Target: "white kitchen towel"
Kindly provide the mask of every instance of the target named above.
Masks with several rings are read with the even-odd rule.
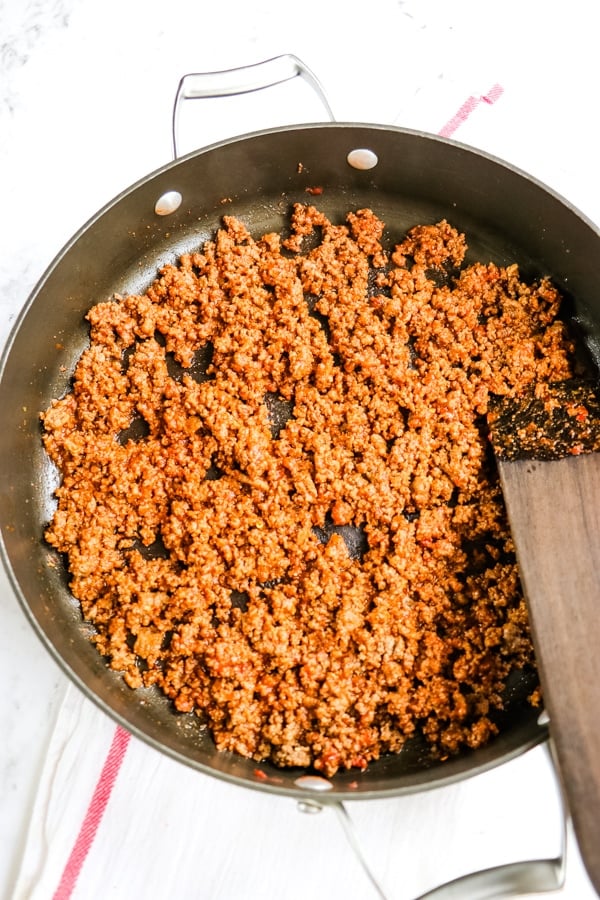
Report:
[[[333,900],[367,900],[376,894],[330,810],[314,816],[301,815],[292,801],[222,782],[173,761],[126,733],[74,687],[68,688],[45,759],[22,859],[10,900],[148,900],[159,898],[223,900],[299,900],[308,896]],[[560,816],[545,756],[536,750],[502,768],[454,786],[413,797],[351,804],[359,841],[389,898],[408,900],[444,881],[477,868],[552,854],[557,850]],[[504,143],[517,165],[527,161],[516,139],[502,142],[504,123],[522,118],[528,108],[515,78],[508,86],[499,76],[474,79],[438,79],[405,100],[395,119],[397,124],[427,129],[489,151]],[[546,157],[547,180],[564,191],[577,186],[575,169],[566,165],[556,141]],[[564,896],[581,899],[593,896],[580,866],[574,864]],[[596,197],[591,196],[588,214],[594,215]]]
[[[69,686],[48,748],[18,876],[10,900],[152,900],[156,898],[223,900],[300,900],[308,896],[333,900],[376,900],[378,894],[358,861],[335,814],[327,809],[316,815],[303,815],[291,800],[228,784],[176,762],[125,732],[73,686]],[[346,804],[354,824],[354,834],[387,900],[409,900],[451,878],[492,865],[555,855],[559,848],[560,808],[547,756],[539,747],[504,766],[455,785],[406,797]],[[574,850],[570,858],[568,887],[561,896],[586,900],[593,897]]]

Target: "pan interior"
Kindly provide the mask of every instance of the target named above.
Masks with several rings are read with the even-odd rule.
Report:
[[[528,177],[491,158],[426,135],[371,126],[325,125],[276,130],[221,144],[159,170],[112,202],[79,232],[49,268],[32,295],[8,343],[2,363],[0,401],[4,419],[0,440],[3,558],[17,595],[43,642],[82,690],[118,721],[152,745],[191,766],[258,789],[302,795],[307,791],[296,785],[299,771],[283,771],[254,762],[216,751],[209,735],[194,716],[175,714],[168,702],[151,689],[130,690],[117,674],[108,669],[89,641],[90,631],[70,593],[62,561],[43,543],[42,532],[52,514],[57,475],[42,450],[39,412],[68,389],[73,368],[88,339],[85,313],[95,303],[117,294],[144,292],[162,265],[199,246],[216,231],[224,214],[238,216],[255,236],[285,229],[292,203],[314,202],[331,220],[342,221],[348,211],[369,207],[386,223],[389,241],[399,239],[411,225],[446,220],[467,234],[470,261],[519,262],[524,278],[548,274],[568,296],[589,349],[599,346],[600,294],[594,263],[598,254],[598,233],[565,202]],[[431,787],[486,769],[534,745],[547,735],[526,699],[533,685],[528,673],[517,673],[508,688],[501,734],[486,747],[439,764],[430,761],[422,744],[414,742],[398,755],[382,758],[362,774],[352,772],[335,775],[328,797],[367,797]],[[347,154],[358,146],[373,149],[380,162],[372,171],[357,171],[346,165]],[[168,218],[154,214],[156,199],[172,189],[180,192],[184,203]]]

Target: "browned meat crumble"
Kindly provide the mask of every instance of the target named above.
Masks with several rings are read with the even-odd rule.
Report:
[[[45,447],[61,473],[57,510],[45,533],[48,542],[66,556],[73,594],[96,631],[93,641],[130,686],[157,685],[181,712],[197,711],[207,721],[218,748],[285,766],[312,766],[330,776],[340,768],[361,767],[420,732],[439,756],[482,745],[497,731],[492,719],[510,670],[535,663],[514,552],[484,426],[489,394],[515,396],[527,385],[571,377],[573,347],[558,314],[560,297],[548,280],[525,285],[516,266],[464,265],[465,238],[446,222],[413,228],[389,255],[381,245],[384,226],[369,209],[350,213],[344,225],[333,224],[313,206],[296,205],[289,239],[270,233],[255,241],[240,221],[228,216],[212,242],[164,267],[146,294],[101,302],[90,310],[91,341],[77,365],[71,391],[43,413]]]

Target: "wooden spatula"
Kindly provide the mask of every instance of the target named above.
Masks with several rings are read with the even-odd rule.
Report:
[[[600,409],[594,385],[561,383],[544,389],[524,402],[504,403],[491,410],[488,420],[529,614],[545,707],[550,717],[550,731],[583,862],[596,890],[600,896],[600,451]]]

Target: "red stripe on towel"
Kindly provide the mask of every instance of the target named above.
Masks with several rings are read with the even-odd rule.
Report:
[[[71,897],[84,862],[91,848],[125,755],[131,735],[118,725],[114,733],[113,739],[81,827],[66,864],[58,887],[52,900],[67,900]]]
[[[438,133],[443,137],[450,137],[461,125],[465,123],[470,116],[481,103],[485,103],[491,105],[497,101],[503,93],[503,89],[500,84],[495,84],[487,94],[479,97],[470,96],[454,115]]]

